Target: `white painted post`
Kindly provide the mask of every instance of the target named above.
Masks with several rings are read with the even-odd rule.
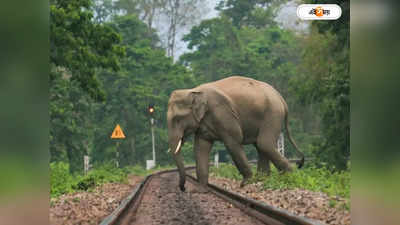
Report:
[[[119,147],[120,143],[119,139],[117,139],[116,148],[116,167],[119,168]]]
[[[279,153],[283,156],[285,156],[284,151],[284,136],[282,131],[279,136],[279,138],[277,144]]]
[[[214,165],[217,169],[219,166],[219,151],[216,151],[216,153],[214,157]]]
[[[90,156],[84,155],[84,173],[86,176],[89,170],[89,157]]]

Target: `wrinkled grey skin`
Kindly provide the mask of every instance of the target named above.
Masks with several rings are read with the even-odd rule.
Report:
[[[169,147],[179,170],[180,178],[180,189],[184,192],[185,176],[183,158],[180,153],[180,149],[185,140],[189,135],[194,134],[194,147],[196,162],[196,172],[199,182],[203,185],[208,184],[209,156],[214,141],[222,141],[228,150],[236,166],[243,177],[242,186],[246,184],[251,177],[252,173],[242,145],[253,144],[259,153],[258,171],[269,174],[270,170],[270,160],[281,172],[292,171],[291,166],[286,158],[282,157],[277,150],[277,141],[284,124],[290,141],[302,158],[299,167],[304,163],[304,155],[297,148],[288,130],[288,108],[286,103],[279,93],[271,86],[266,83],[245,77],[233,76],[214,82],[204,84],[192,89],[176,90],[171,94],[168,104],[167,120],[168,124]],[[182,144],[178,145],[181,139]]]

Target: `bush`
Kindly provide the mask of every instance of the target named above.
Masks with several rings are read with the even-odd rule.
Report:
[[[211,173],[218,177],[223,177],[236,180],[241,180],[242,178],[241,174],[239,172],[235,166],[231,164],[224,164],[220,163],[219,166],[220,164],[219,168],[213,167],[211,167]]]
[[[300,169],[295,171],[291,173],[281,174],[275,169],[272,169],[271,176],[263,179],[262,181],[265,189],[290,189],[299,188],[313,191],[317,191],[326,193],[330,196],[338,196],[350,199],[350,171],[332,172],[326,168],[320,168],[310,167],[308,168]]]
[[[50,166],[50,183],[51,187],[50,190],[50,194],[52,197],[56,197],[63,194],[68,193],[73,191],[72,187],[73,179],[69,172],[69,165],[66,163],[62,162],[59,162],[55,163],[51,163]]]
[[[138,165],[130,167],[116,168],[114,164],[110,163],[104,164],[97,167],[89,171],[87,175],[84,176],[80,175],[71,175],[69,172],[69,164],[62,162],[55,162],[50,164],[50,184],[51,186],[50,191],[51,197],[57,197],[63,194],[70,193],[77,191],[87,191],[93,189],[97,186],[106,183],[126,183],[128,174],[134,174],[139,176],[143,176],[147,175],[151,171],[146,171],[145,169]]]
[[[138,176],[145,176],[149,174],[150,172],[141,166],[139,165],[134,165],[136,166],[131,166],[123,168],[129,173],[130,173],[134,174]]]

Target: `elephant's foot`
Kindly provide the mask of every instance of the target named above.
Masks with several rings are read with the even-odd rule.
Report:
[[[258,170],[256,174],[257,179],[258,178],[262,177],[266,177],[270,176],[271,173],[270,170]]]
[[[201,184],[197,186],[195,193],[199,193],[204,194],[209,192],[209,190],[207,186],[208,185]]]
[[[250,183],[250,178],[244,178],[241,183],[240,186],[241,188],[245,186]]]
[[[270,173],[264,172],[257,172],[254,177],[253,182],[258,182],[263,180],[270,176]]]
[[[293,169],[282,169],[284,170],[279,170],[279,175],[282,175],[293,172]]]
[[[240,185],[240,187],[244,187],[245,185],[249,184],[251,179],[253,176],[253,175],[250,168],[247,168],[249,169],[242,172],[243,179]]]
[[[280,173],[292,172],[294,169],[292,165],[286,160],[284,161],[282,161],[276,164],[275,165],[277,169],[278,169]]]
[[[280,174],[283,174],[293,172],[294,168],[290,165],[288,165],[279,169]]]
[[[186,190],[184,185],[179,185],[180,190],[183,192],[185,192],[185,190]]]

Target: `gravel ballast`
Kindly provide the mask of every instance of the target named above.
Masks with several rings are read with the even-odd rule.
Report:
[[[85,191],[62,195],[56,199],[51,199],[49,218],[51,225],[84,225],[99,224],[102,220],[104,218],[113,212],[125,197],[130,194],[134,186],[142,180],[142,177],[130,175],[127,184],[115,183],[107,183],[95,188],[92,192],[85,192]]]
[[[321,221],[322,223],[334,225],[348,225],[351,223],[350,218],[350,212],[344,208],[345,199],[334,197],[329,197],[327,194],[319,192],[314,192],[300,189],[288,190],[263,190],[262,183],[249,184],[242,188],[240,188],[240,181],[233,180],[225,178],[211,176],[209,182],[227,190],[235,192],[247,197],[254,199],[279,208],[284,209],[297,215],[302,216],[316,220]]]

